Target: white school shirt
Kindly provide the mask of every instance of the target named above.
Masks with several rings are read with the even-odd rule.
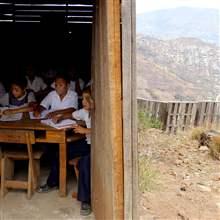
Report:
[[[1,98],[4,94],[5,95],[6,92],[3,84],[0,82],[0,96]]]
[[[38,91],[43,90],[47,88],[47,85],[46,85],[41,77],[35,76],[34,80],[31,82],[28,77],[26,77],[28,84],[27,83],[27,88],[33,90],[35,92],[40,92]]]
[[[72,113],[72,117],[77,120],[81,120],[85,121],[86,125],[87,128],[91,128],[91,117],[88,111],[83,108],[82,109],[75,111]],[[91,136],[90,134],[86,134],[86,138],[87,144],[91,144]]]
[[[85,87],[86,89],[86,87],[90,87],[93,83],[91,79],[87,82],[87,83]]]
[[[6,106],[9,105],[9,93],[7,93],[2,97],[0,99],[0,103],[2,106]],[[28,103],[33,102],[36,102],[36,100],[33,92],[29,92],[28,97]],[[17,100],[21,100],[25,98],[24,97],[26,96],[26,94],[25,92],[24,96],[23,96]],[[25,104],[23,105],[25,106],[27,103]],[[19,107],[21,107],[20,105]]]
[[[48,110],[50,109],[53,110],[59,110],[63,109],[72,108],[78,109],[78,97],[77,93],[69,89],[67,93],[63,99],[61,100],[59,96],[56,91],[51,91],[42,101],[40,105],[44,107]]]
[[[76,91],[76,81],[70,81],[69,88],[71,90]],[[85,84],[83,80],[80,78],[79,77],[79,81],[80,89],[83,90],[84,88],[84,84]],[[54,81],[51,85],[52,88],[55,89],[55,83]]]

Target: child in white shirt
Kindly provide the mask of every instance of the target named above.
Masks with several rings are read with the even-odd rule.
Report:
[[[51,91],[42,101],[40,104],[39,108],[34,112],[34,117],[39,117],[42,111],[47,110],[52,110],[52,112],[48,114],[48,118],[52,118],[53,116],[58,115],[65,113],[74,111],[74,110],[78,109],[78,97],[76,93],[76,92],[70,90],[69,87],[69,82],[68,78],[64,75],[57,75],[55,81],[55,91]]]
[[[85,138],[80,140],[73,143],[68,146],[68,155],[69,159],[73,159],[77,157],[81,157],[80,158],[78,166],[79,170],[78,189],[77,199],[81,202],[81,209],[80,211],[81,215],[89,215],[91,212],[91,208],[90,201],[91,203],[90,170],[90,159],[91,137],[91,116],[90,112],[93,107],[93,102],[91,98],[91,93],[89,88],[84,90],[82,94],[83,98],[82,102],[83,108],[75,111],[71,113],[66,113],[62,115],[57,115],[52,117],[52,119],[55,123],[68,118],[72,118],[76,120],[81,120],[85,122],[85,127],[79,125],[75,125],[73,129],[75,133],[84,134]],[[46,183],[39,188],[38,192],[47,192],[58,187],[59,183],[59,169],[58,164],[59,158],[58,156],[54,158],[53,165]]]
[[[37,93],[46,89],[47,87],[47,85],[46,85],[41,77],[35,75],[35,72],[32,66],[29,66],[27,69],[26,73],[27,83],[27,89],[28,89],[34,92],[35,93]]]

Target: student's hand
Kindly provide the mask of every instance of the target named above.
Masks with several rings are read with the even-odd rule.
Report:
[[[37,117],[35,118],[40,117],[41,113],[38,111],[34,111],[33,113],[34,117]]]
[[[17,112],[13,109],[5,109],[7,110],[3,110],[2,114],[4,115],[8,115],[15,114]]]
[[[79,125],[74,125],[73,127],[73,131],[76,133],[82,134],[86,134],[87,129]]]
[[[32,108],[34,110],[32,111],[37,111],[37,110],[39,107],[38,103],[34,102],[30,102],[29,104],[28,102],[28,106]]]
[[[46,117],[50,119],[54,118],[56,115],[61,115],[56,112],[51,112],[47,114]]]
[[[55,115],[51,118],[54,124],[55,123],[60,123],[58,122],[62,121],[63,117],[62,116],[64,115],[60,114],[57,114]]]

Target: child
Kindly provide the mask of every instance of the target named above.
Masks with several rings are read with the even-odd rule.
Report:
[[[85,134],[85,138],[73,143],[69,145],[68,152],[68,156],[70,160],[77,157],[81,157],[78,166],[79,170],[78,193],[78,200],[81,201],[81,209],[80,213],[83,215],[89,215],[91,212],[90,199],[91,201],[90,194],[90,154],[91,136],[90,138],[91,130],[91,119],[90,112],[93,107],[93,101],[92,101],[89,88],[83,91],[83,101],[82,99],[83,108],[79,110],[72,113],[68,113],[61,115],[54,116],[52,119],[55,123],[59,121],[64,119],[71,118],[78,120],[83,120],[87,127],[83,127],[79,125],[75,125],[73,129],[75,133]],[[58,162],[59,160],[57,156],[54,162],[49,176],[47,180],[47,184],[41,186],[38,192],[47,192],[51,190],[55,185],[57,189],[59,179],[59,175]]]
[[[79,95],[77,96],[81,96],[82,95],[82,91],[84,87],[84,81],[80,78],[78,77],[74,67],[73,66],[68,69],[67,74],[70,79],[70,89],[74,91]],[[53,88],[55,87],[54,82],[51,84],[52,89]]]
[[[52,110],[52,112],[47,115],[48,118],[52,118],[53,116],[58,115],[65,113],[74,111],[74,110],[78,109],[78,97],[76,93],[76,92],[70,90],[69,87],[69,82],[68,78],[64,75],[60,74],[62,75],[57,75],[55,79],[55,91],[51,91],[42,101],[38,109],[35,110],[34,115],[35,117],[39,117],[42,111],[47,110]]]
[[[32,91],[37,94],[37,93],[42,91],[46,89],[47,87],[47,86],[44,82],[42,78],[35,75],[35,72],[32,66],[28,66],[26,73],[26,77],[28,82],[27,85],[27,89],[28,89]]]
[[[36,103],[35,97],[33,93],[34,92],[27,92],[26,88],[27,86],[27,82],[26,78],[21,76],[22,77],[16,78],[15,77],[11,83],[10,92],[5,94],[4,96],[0,98],[0,103],[3,107],[6,106],[10,106],[17,107],[17,108],[3,110],[2,114],[8,114],[6,115],[13,114],[14,114],[22,112],[28,112],[33,110],[34,106]]]

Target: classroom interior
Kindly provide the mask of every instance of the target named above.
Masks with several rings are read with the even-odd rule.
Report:
[[[91,61],[92,39],[93,21],[95,6],[95,0],[69,0],[65,1],[59,0],[28,0],[8,1],[0,0],[0,46],[1,50],[0,57],[0,80],[4,85],[7,91],[9,89],[10,81],[14,76],[25,75],[26,68],[31,65],[34,69],[36,74],[47,80],[48,72],[53,71],[57,73],[60,71],[65,72],[69,67],[73,67],[77,74],[86,84],[91,78]],[[6,196],[4,201],[0,199],[0,217],[11,219],[19,216],[21,218],[48,218],[63,219],[75,217],[80,220],[79,212],[80,206],[71,196],[72,189],[76,187],[75,177],[71,175],[67,177],[68,187],[68,196],[65,198],[60,198],[57,192],[53,192],[49,195],[40,195],[35,193],[31,200],[26,200],[26,193],[22,191],[13,191]],[[42,182],[48,174],[48,165],[45,159],[42,169]],[[93,214],[87,219],[94,219]]]
[[[92,23],[94,12],[94,1],[70,1],[48,1],[17,1],[0,1],[0,43],[1,47],[0,60],[1,64],[0,69],[1,73],[0,78],[7,86],[10,78],[17,74],[25,74],[26,67],[33,64],[36,73],[44,78],[44,74],[50,70],[59,71],[63,71],[70,66],[73,66],[78,75],[86,82],[89,81],[91,74],[91,53],[92,31]]]

